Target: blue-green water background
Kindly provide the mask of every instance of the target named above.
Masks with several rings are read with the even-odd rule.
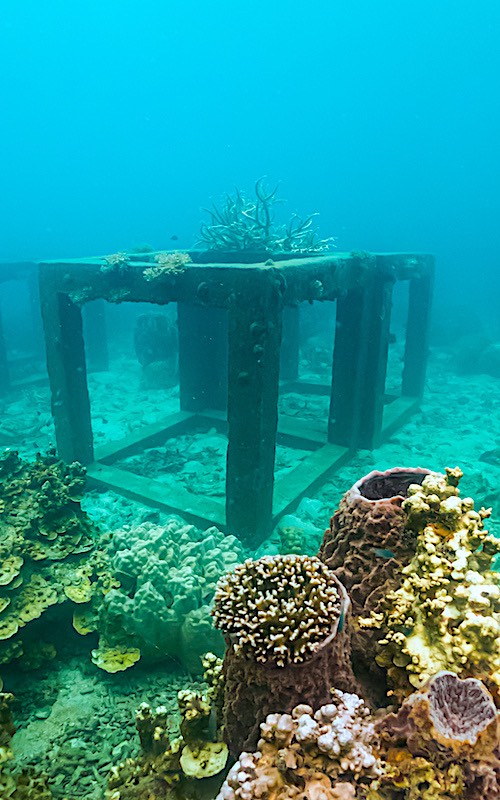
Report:
[[[339,250],[431,250],[438,258],[437,302],[457,300],[484,307],[485,315],[498,318],[500,229],[499,146],[500,5],[494,0],[418,0],[327,0],[254,0],[246,3],[198,0],[2,0],[0,18],[0,259],[16,260],[112,252],[146,242],[160,249],[176,234],[178,247],[192,245],[202,216],[200,208],[235,185],[250,189],[261,174],[283,182],[281,196],[288,198],[287,210],[319,211],[322,235],[335,234]]]

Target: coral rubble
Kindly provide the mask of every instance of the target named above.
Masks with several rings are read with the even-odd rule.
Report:
[[[14,698],[12,694],[0,693],[0,797],[4,800],[51,800],[52,795],[47,785],[45,775],[36,773],[31,769],[16,770],[13,766],[14,755],[10,747],[10,741],[16,729],[11,716],[10,706]]]
[[[356,682],[350,666],[349,636],[347,622],[349,602],[344,589],[331,571],[316,557],[287,555],[264,557],[255,561],[248,560],[229,575],[221,579],[216,591],[214,611],[216,625],[225,632],[227,647],[224,663],[224,722],[225,738],[233,755],[256,745],[260,724],[270,712],[288,712],[301,701],[317,707],[329,701],[331,687],[354,689]]]
[[[221,739],[216,713],[209,696],[185,690],[178,693],[178,705],[181,718],[180,736],[174,739],[169,735],[170,723],[167,708],[160,706],[154,710],[146,703],[142,703],[136,714],[136,725],[141,744],[142,754],[138,759],[128,759],[111,771],[105,800],[197,800],[213,798],[221,784],[228,756],[227,746]],[[211,654],[204,662],[207,678],[211,679],[214,688],[214,673],[218,672],[216,658]]]

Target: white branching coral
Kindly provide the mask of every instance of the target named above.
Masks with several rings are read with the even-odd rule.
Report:
[[[339,781],[348,781],[350,785],[363,781],[369,782],[381,773],[381,764],[374,749],[378,738],[368,709],[358,696],[336,690],[332,694],[333,702],[319,709],[316,713],[307,705],[299,705],[289,714],[270,714],[261,726],[261,736],[256,754],[243,753],[230,771],[217,800],[252,800],[257,797],[263,800],[280,800],[294,796],[311,797],[317,795],[305,793],[317,781],[323,792],[318,797],[332,798],[338,796],[333,792]],[[303,794],[293,794],[297,787],[302,787]]]
[[[162,252],[155,255],[155,265],[148,267],[143,271],[144,278],[148,281],[154,280],[162,277],[166,275],[173,275],[181,273],[185,270],[187,265],[191,263],[191,258],[188,253],[176,252],[170,253],[166,252]]]
[[[286,664],[303,662],[317,650],[338,624],[342,609],[342,602],[337,583],[332,571],[316,557],[293,555],[285,555],[246,561],[219,581],[215,594],[214,618],[216,626],[229,636],[232,645],[236,654],[249,655],[258,662],[272,662],[281,668]]]

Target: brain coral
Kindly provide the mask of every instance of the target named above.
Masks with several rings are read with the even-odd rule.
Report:
[[[349,602],[346,592],[330,570],[315,557],[287,555],[262,558],[256,561],[248,560],[231,574],[221,579],[216,592],[214,612],[216,624],[225,633],[227,646],[224,663],[225,694],[224,699],[224,721],[226,741],[234,755],[256,744],[260,724],[271,711],[288,712],[301,701],[318,706],[328,702],[332,686],[352,689],[356,684],[351,668],[347,617]]]
[[[223,654],[223,639],[211,624],[210,609],[217,581],[220,576],[242,559],[241,545],[234,536],[225,536],[214,527],[203,532],[175,517],[169,517],[164,525],[148,523],[126,527],[113,533],[108,553],[113,571],[122,585],[106,593],[89,626],[98,629],[101,636],[99,648],[94,654],[94,662],[113,671],[113,662],[106,661],[106,653],[124,645],[132,657],[121,668],[131,666],[137,659],[135,653],[140,652],[144,658],[159,660],[166,657],[178,658],[190,672],[200,672],[202,668],[200,658],[203,653],[210,651]]]

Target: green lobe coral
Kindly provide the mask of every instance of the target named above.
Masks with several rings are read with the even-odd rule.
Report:
[[[200,672],[200,656],[208,650],[223,654],[223,638],[211,625],[210,610],[216,584],[220,576],[241,560],[242,548],[235,536],[226,536],[215,528],[201,531],[175,517],[170,517],[163,526],[145,523],[113,532],[108,554],[113,571],[121,585],[105,593],[100,601],[82,607],[73,624],[84,632],[97,629],[100,634],[99,648],[92,654],[95,665],[112,672],[132,666],[140,655],[147,660],[178,659],[190,672]]]
[[[85,470],[78,462],[67,466],[51,450],[45,455],[39,454],[34,462],[25,462],[15,451],[7,450],[0,457],[0,501],[2,510],[0,516],[0,664],[23,655],[23,645],[17,634],[43,615],[50,607],[63,603],[69,599],[78,602],[89,593],[88,576],[92,571],[92,561],[97,535],[97,531],[81,507],[79,501],[85,482]]]

